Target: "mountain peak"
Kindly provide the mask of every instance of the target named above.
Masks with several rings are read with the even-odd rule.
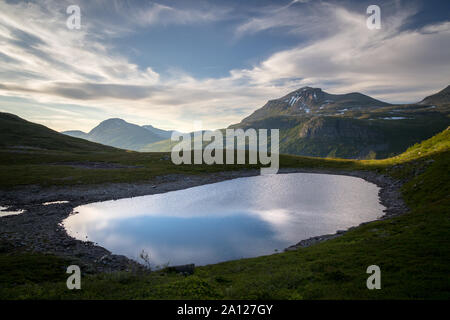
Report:
[[[99,124],[106,123],[114,123],[118,124],[122,123],[126,123],[126,121],[120,118],[111,118],[104,120]]]
[[[302,110],[307,113],[309,113],[311,108],[323,102],[325,98],[326,93],[320,88],[316,88],[305,86],[294,91],[281,98],[275,100],[287,104],[287,107],[294,107]]]
[[[146,145],[163,139],[160,136],[138,125],[130,123],[120,118],[111,118],[103,121],[95,127],[87,134],[87,138],[92,141],[98,142],[103,144],[125,149],[137,150]]]
[[[302,87],[294,91],[295,92],[300,92],[317,91],[322,91],[322,89],[320,88],[316,88],[307,86],[303,86],[305,87]]]
[[[363,94],[354,92],[345,94],[330,94],[324,91],[320,88],[306,86],[293,91],[280,98],[273,100],[269,100],[265,105],[243,120],[245,122],[274,116],[285,115],[293,116],[306,115],[325,115],[332,116],[341,115],[347,111],[356,110],[361,110],[367,108],[372,108],[384,106],[388,106],[389,104],[375,99]]]
[[[108,129],[114,128],[130,126],[133,126],[133,124],[131,124],[122,119],[118,118],[112,118],[104,120],[103,121],[99,123],[96,127],[91,130],[91,133],[93,133],[98,129],[100,128],[105,129],[110,128]]]

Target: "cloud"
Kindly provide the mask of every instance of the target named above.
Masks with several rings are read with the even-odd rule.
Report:
[[[165,25],[172,24],[197,24],[207,22],[223,20],[227,17],[230,10],[222,7],[214,7],[205,9],[199,8],[178,8],[157,3],[151,3],[147,8],[139,10],[133,14],[136,22],[142,25],[146,25],[161,24]]]
[[[79,30],[69,30],[65,25],[66,18],[64,2],[52,3],[46,2],[38,3],[18,3],[14,5],[0,2],[0,54],[18,62],[0,66],[0,71],[9,74],[16,72],[35,74],[49,81],[75,82],[87,81],[95,79],[101,82],[124,83],[132,82],[142,84],[157,80],[158,76],[150,67],[141,71],[136,64],[131,63],[125,58],[112,54],[113,50],[98,39],[102,37],[101,32],[88,25],[84,26]]]
[[[240,37],[281,27],[307,40],[289,49],[277,52],[249,68],[231,70],[227,77],[198,79],[180,70],[161,76],[150,67],[143,68],[120,54],[106,41],[110,36],[133,31],[129,24],[122,28],[107,25],[107,19],[82,23],[82,29],[76,31],[65,28],[65,2],[40,1],[39,3],[0,3],[0,95],[31,100],[43,114],[30,113],[31,107],[20,109],[18,103],[14,103],[15,113],[33,116],[29,119],[50,124],[57,129],[91,129],[94,117],[100,121],[107,117],[123,117],[129,121],[185,131],[191,130],[193,120],[201,120],[207,129],[222,128],[237,122],[270,99],[282,96],[304,85],[320,87],[332,93],[359,91],[390,102],[413,102],[448,85],[450,70],[450,22],[428,25],[418,30],[403,30],[403,26],[415,14],[414,10],[404,10],[394,15],[383,17],[381,30],[367,30],[365,12],[354,12],[344,7],[321,2],[304,4],[294,1],[288,5],[276,7],[261,9],[257,15],[235,27]],[[142,21],[135,20],[137,24],[177,23],[182,24],[211,21],[223,18],[228,10],[209,14],[205,8],[186,10],[152,3],[142,14]],[[67,114],[68,105],[81,106],[94,112],[79,111],[80,119]],[[109,2],[114,12],[120,12],[126,2]],[[11,108],[0,102],[0,107],[11,112]],[[52,110],[43,107],[52,105]],[[100,7],[101,1],[94,4]]]
[[[295,0],[284,6],[273,6],[263,7],[257,10],[256,13],[244,22],[239,24],[235,30],[235,36],[239,38],[271,29],[282,29],[285,33],[296,34],[300,33],[307,34],[313,38],[317,38],[330,30],[328,22],[324,25],[320,23],[325,21],[321,15],[330,15],[330,10],[334,10],[336,7],[323,2],[318,3],[305,0]]]
[[[268,85],[283,79],[301,77],[304,85],[323,86],[330,78],[335,83],[324,87],[338,92],[361,91],[368,93],[375,93],[380,98],[392,101],[404,101],[414,102],[425,94],[446,86],[450,72],[449,58],[447,53],[450,48],[449,22],[430,25],[418,30],[401,30],[407,21],[415,14],[415,10],[404,10],[383,19],[381,30],[367,30],[365,23],[366,16],[335,5],[323,5],[315,8],[316,12],[315,18],[322,17],[316,24],[327,30],[335,31],[298,47],[276,53],[258,65],[249,70],[233,70],[234,77],[246,77],[253,85]],[[304,22],[299,22],[292,28],[297,32],[309,33],[309,29],[303,30],[296,26],[302,26]],[[304,18],[301,14],[298,20],[308,19],[309,12]],[[267,26],[276,24],[268,22]],[[266,18],[272,20],[274,16]],[[414,94],[410,93],[413,87]],[[238,33],[243,30],[238,28]]]
[[[132,101],[141,99],[151,97],[152,87],[150,86],[127,85],[119,84],[109,84],[87,83],[53,83],[52,85],[45,87],[41,87],[38,92],[42,94],[54,95],[75,100],[101,100],[102,98],[106,98]],[[14,90],[20,91],[20,89],[15,86]],[[36,92],[36,90],[27,90],[30,91]]]

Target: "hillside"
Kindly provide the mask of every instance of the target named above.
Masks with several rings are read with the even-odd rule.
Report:
[[[229,128],[280,129],[280,153],[319,157],[335,157],[353,159],[381,159],[399,154],[407,149],[411,145],[431,137],[446,128],[450,123],[448,87],[440,92],[425,99],[419,104],[392,105],[359,93],[353,93],[338,95],[326,93],[319,88],[304,87],[292,92],[285,96],[270,101],[237,124],[230,125]],[[155,152],[167,152],[175,144],[168,139],[144,146],[140,151]]]
[[[294,91],[278,99],[271,100],[237,124],[230,125],[229,128],[280,129],[280,152],[288,154],[321,157],[335,157],[351,159],[380,159],[397,155],[413,144],[428,138],[446,128],[450,123],[450,86],[443,90],[424,99],[418,104],[393,105],[356,92],[345,94],[330,94],[319,88],[304,87]],[[66,131],[65,134],[121,148],[144,152],[168,152],[177,143],[169,140],[173,130],[163,130],[147,125],[141,127],[118,119],[108,119],[86,134],[80,131]]]
[[[3,149],[18,152],[26,152],[26,150],[52,150],[78,152],[115,152],[120,150],[111,147],[102,145],[81,139],[67,136],[50,129],[42,125],[27,121],[15,115],[7,113],[0,113],[0,145]]]
[[[144,145],[161,140],[159,136],[146,129],[134,124],[129,123],[121,119],[113,118],[115,119],[109,119],[102,122],[88,133],[89,139],[100,143],[126,149],[137,150]]]
[[[230,128],[280,128],[280,152],[290,154],[321,157],[331,157],[365,159],[375,158],[379,159],[389,157],[401,153],[410,145],[428,138],[446,128],[450,123],[448,108],[435,106],[444,106],[450,102],[447,88],[437,94],[424,99],[421,104],[398,105],[388,104],[359,93],[353,93],[341,95],[329,94],[318,88],[304,87],[276,100],[272,100],[237,124],[231,125]],[[430,105],[429,102],[438,100],[440,104]]]
[[[53,254],[29,253],[23,250],[14,250],[7,240],[0,241],[0,267],[3,271],[0,278],[0,298],[5,299],[111,299],[444,299],[450,299],[450,293],[446,279],[449,273],[450,250],[449,235],[449,197],[450,187],[448,177],[450,158],[450,128],[435,136],[411,147],[401,155],[383,160],[351,160],[310,158],[281,155],[281,168],[312,168],[329,172],[343,170],[358,170],[374,172],[397,179],[402,185],[402,195],[411,211],[399,216],[362,225],[346,233],[341,237],[304,248],[261,257],[231,261],[196,268],[193,276],[183,276],[163,270],[145,274],[135,273],[131,271],[85,275],[83,290],[67,291],[65,267],[74,262]],[[92,184],[121,181],[134,182],[144,181],[148,183],[152,173],[206,174],[224,170],[236,170],[236,166],[175,166],[159,154],[125,153],[121,156],[98,155],[97,159],[131,165],[145,164],[145,168],[117,169],[101,174],[99,170],[71,170],[69,174],[78,176],[73,180],[55,180],[65,176],[68,172],[45,171],[47,158],[42,159],[38,154],[31,159],[22,154],[17,156],[17,174],[8,176],[9,188],[27,180],[27,184],[34,183],[29,173],[37,174],[37,181],[48,181],[52,184],[72,184],[78,180]],[[368,290],[365,286],[367,278],[366,267],[373,264],[379,265],[382,271],[382,290]],[[1,182],[14,166],[10,165],[0,166]],[[29,164],[30,159],[37,164],[41,162],[39,169],[35,171]],[[53,155],[52,162],[58,157],[71,159],[71,155]],[[156,178],[149,183],[158,183]]]
[[[173,132],[177,132],[174,130],[165,130],[157,128],[151,125],[143,125],[142,127],[161,137],[161,139],[170,139]]]
[[[67,131],[61,132],[63,134],[74,137],[84,139],[89,140],[89,138],[88,134],[82,131],[78,130],[71,130]]]
[[[437,93],[427,97],[420,102],[418,103],[421,105],[427,105],[439,107],[446,107],[448,112],[449,111],[450,105],[450,85],[444,89]]]

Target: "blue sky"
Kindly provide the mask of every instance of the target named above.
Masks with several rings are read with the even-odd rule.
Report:
[[[165,129],[192,130],[193,121],[201,120],[206,129],[222,128],[237,122],[270,99],[274,99],[303,86],[320,87],[329,93],[342,93],[358,91],[388,102],[414,102],[447,86],[450,78],[450,1],[329,1],[309,0],[280,1],[249,0],[243,1],[221,0],[144,1],[140,0],[62,1],[10,1],[0,1],[0,111],[9,112],[58,130],[79,129],[87,131],[106,118],[117,117],[139,124],[150,124]],[[366,7],[375,3],[381,7],[381,30],[369,30],[366,25]],[[76,4],[81,8],[81,30],[69,30],[66,25],[66,7]]]

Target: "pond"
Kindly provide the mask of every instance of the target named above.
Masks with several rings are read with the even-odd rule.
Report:
[[[368,221],[374,220],[382,216],[384,207],[379,203],[377,186],[360,178],[337,175],[300,173],[268,175],[240,178],[166,193],[82,205],[73,210],[78,213],[68,217],[63,223],[69,235],[81,240],[89,240],[99,244],[115,254],[122,254],[139,261],[139,253],[143,250],[149,254],[151,263],[155,265],[176,265],[192,263],[203,265],[229,260],[272,254],[309,237],[332,233]]]

